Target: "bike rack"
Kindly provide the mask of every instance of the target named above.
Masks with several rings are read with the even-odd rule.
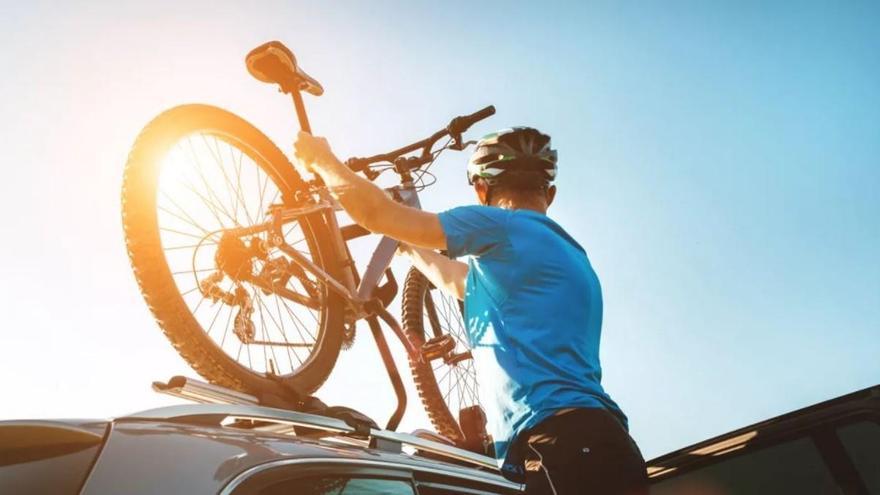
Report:
[[[155,391],[199,403],[219,404],[260,405],[261,401],[257,396],[233,390],[220,386],[180,376],[174,376],[167,383],[153,382],[152,386]],[[403,382],[386,340],[376,316],[370,316],[367,321],[394,390],[397,401],[397,405],[386,425],[385,430],[395,431],[399,425],[405,411],[407,403],[407,397]]]
[[[365,446],[391,453],[402,453],[404,445],[414,448],[417,454],[438,456],[446,460],[458,462],[497,472],[498,468],[495,459],[444,443],[442,437],[400,433],[386,429],[366,428],[341,419],[309,413],[259,406],[257,397],[187,377],[175,376],[166,383],[154,381],[153,388],[157,392],[192,401],[199,404],[169,406],[138,412],[121,417],[116,420],[166,420],[223,426],[226,420],[258,421],[251,429],[266,429],[279,433],[293,433],[300,437],[309,435],[297,432],[296,427],[321,432],[321,436],[335,437],[348,442],[366,441]]]
[[[386,339],[376,316],[372,316],[367,319],[370,329],[388,375],[393,387],[397,401],[397,405],[395,410],[386,425],[386,430],[395,431],[400,423],[406,408],[407,402],[406,392],[396,364],[392,356]]]
[[[213,404],[259,405],[259,399],[255,396],[212,384],[181,376],[174,376],[167,383],[159,382],[153,382],[152,387],[154,391],[198,403]]]

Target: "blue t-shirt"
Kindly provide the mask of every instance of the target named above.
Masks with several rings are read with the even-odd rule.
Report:
[[[520,432],[535,425],[560,409],[572,407],[606,408],[627,425],[626,416],[602,388],[599,347],[602,313],[602,299],[600,285],[583,248],[556,223],[543,214],[528,210],[511,210],[485,206],[463,206],[440,213],[439,217],[447,239],[449,257],[470,256],[464,303],[464,316],[477,372],[481,402],[487,414],[489,431],[493,436],[499,465],[508,460],[508,466],[520,460],[508,458],[509,446]]]

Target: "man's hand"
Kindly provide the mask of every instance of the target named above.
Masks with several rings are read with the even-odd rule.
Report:
[[[294,145],[294,154],[308,171],[320,176],[330,192],[349,214],[355,222],[375,233],[380,233],[413,245],[427,248],[446,249],[446,238],[437,215],[403,205],[394,201],[386,195],[384,191],[368,180],[359,176],[338,160],[331,150],[326,139],[300,131]]]
[[[294,144],[294,155],[304,166],[310,173],[319,173],[321,169],[341,163],[333,153],[326,138],[313,136],[303,131],[300,131]]]

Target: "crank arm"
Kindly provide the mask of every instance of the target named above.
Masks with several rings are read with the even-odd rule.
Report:
[[[449,358],[444,358],[444,362],[448,365],[454,365],[469,359],[473,359],[472,352],[470,351],[465,351],[465,352],[453,355],[448,357]]]

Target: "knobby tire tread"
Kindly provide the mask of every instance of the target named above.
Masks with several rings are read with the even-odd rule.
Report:
[[[123,177],[122,202],[122,218],[127,250],[134,274],[147,305],[162,330],[177,351],[202,377],[215,384],[248,392],[270,392],[278,390],[277,380],[247,369],[230,357],[206,335],[182,298],[165,259],[158,228],[156,205],[159,170],[158,161],[176,141],[186,135],[182,130],[192,133],[212,130],[224,132],[251,147],[264,161],[254,160],[271,178],[279,189],[283,200],[289,201],[297,189],[305,188],[305,184],[284,154],[260,131],[243,119],[220,108],[198,103],[175,107],[157,116],[142,130],[130,152]],[[310,364],[283,378],[284,383],[303,393],[311,393],[323,384],[336,362],[342,345],[343,301],[334,292],[327,291],[327,304],[322,310],[323,334],[316,357],[306,360]],[[329,228],[318,216],[303,223],[303,233],[307,225],[312,236],[310,247],[318,252],[315,261],[334,277],[340,276],[341,264],[331,256]]]
[[[466,441],[455,417],[444,400],[435,375],[430,362],[417,362],[410,358],[409,363],[413,378],[418,394],[433,426],[438,433],[456,443],[460,443]],[[425,297],[430,297],[430,282],[418,269],[412,268],[407,274],[404,285],[402,305],[403,315],[403,328],[407,337],[418,350],[425,342],[425,321],[423,309]]]

